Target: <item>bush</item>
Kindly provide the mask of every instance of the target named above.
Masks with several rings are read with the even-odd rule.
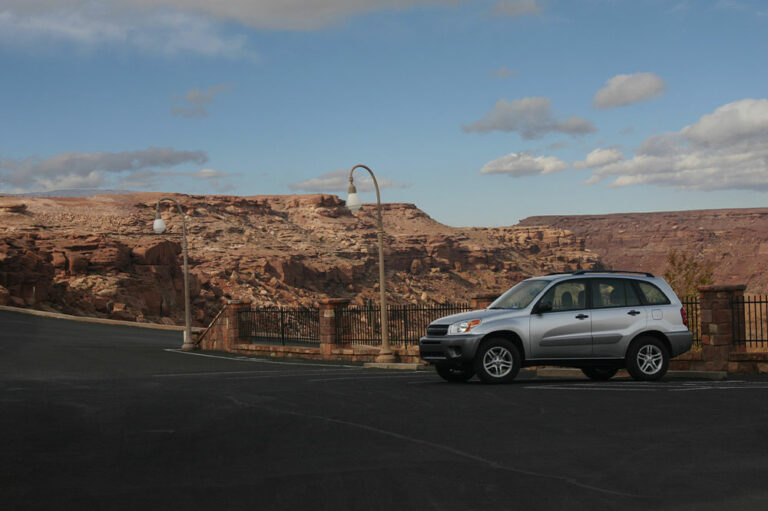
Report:
[[[690,248],[686,251],[673,249],[666,256],[667,267],[663,275],[666,280],[672,287],[678,296],[683,297],[697,295],[699,286],[712,284],[715,265],[714,261],[704,261],[696,256]]]

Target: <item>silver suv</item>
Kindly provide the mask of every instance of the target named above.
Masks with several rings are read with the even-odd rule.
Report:
[[[428,325],[426,336],[420,339],[420,357],[435,366],[438,374],[448,381],[467,381],[476,374],[484,383],[503,383],[513,380],[522,366],[550,365],[580,368],[587,377],[596,380],[609,380],[621,368],[626,368],[634,379],[649,381],[661,379],[668,369],[670,358],[688,351],[693,343],[685,309],[667,282],[648,273],[619,271],[605,272],[578,271],[567,274],[551,274],[522,281],[504,293],[486,309],[443,317]]]

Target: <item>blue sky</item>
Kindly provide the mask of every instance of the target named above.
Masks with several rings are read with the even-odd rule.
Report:
[[[763,1],[559,0],[222,0],[214,3],[201,0],[0,0],[0,192],[13,193],[71,188],[95,188],[251,195],[324,191],[346,196],[345,169],[364,162],[376,172],[386,202],[411,202],[448,225],[508,226],[527,216],[768,206],[768,5]],[[362,173],[356,175],[364,201],[376,200]]]

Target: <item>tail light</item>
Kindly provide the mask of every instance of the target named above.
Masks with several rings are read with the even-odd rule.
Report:
[[[687,312],[685,308],[686,307],[681,307],[680,312],[683,324],[687,327],[688,327],[688,319]]]

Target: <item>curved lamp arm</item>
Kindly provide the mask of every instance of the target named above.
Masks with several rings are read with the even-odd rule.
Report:
[[[389,345],[388,326],[388,316],[386,294],[386,286],[384,261],[383,240],[384,231],[383,226],[382,210],[379,187],[375,176],[372,170],[365,165],[359,164],[350,169],[349,178],[350,185],[348,190],[349,194],[347,201],[347,207],[354,213],[362,206],[354,184],[353,177],[354,171],[358,168],[365,169],[372,177],[376,193],[377,203],[378,236],[379,266],[379,275],[381,318],[382,343],[377,360],[379,362],[393,362],[395,359]]]

